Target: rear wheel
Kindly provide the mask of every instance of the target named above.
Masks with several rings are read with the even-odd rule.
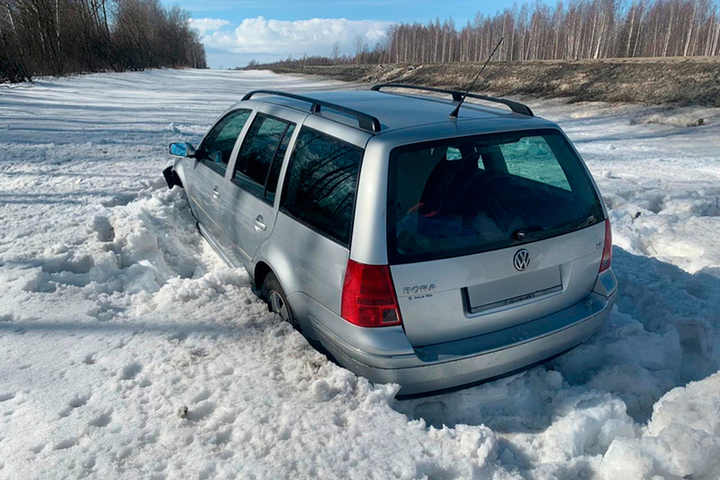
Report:
[[[268,310],[279,315],[285,321],[289,322],[295,329],[300,330],[297,318],[291,308],[287,301],[287,297],[274,273],[270,272],[265,278],[261,290],[261,298],[268,303]]]

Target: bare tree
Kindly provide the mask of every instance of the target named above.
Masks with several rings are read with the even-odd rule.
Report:
[[[340,56],[338,44],[334,45],[331,57],[309,57],[302,60],[305,64],[360,63],[420,63],[484,61],[501,36],[505,39],[494,60],[525,60],[663,56],[720,55],[720,6],[712,0],[584,0],[566,0],[551,8],[545,3],[536,0],[532,3],[524,3],[518,8],[506,9],[493,16],[485,16],[479,13],[459,30],[451,19],[442,21],[438,18],[425,24],[415,23],[397,23],[387,31],[387,40],[371,50],[360,47],[361,41],[355,41],[355,56]]]
[[[190,29],[188,13],[178,8],[165,9],[155,0],[0,0],[0,81],[19,81],[31,79],[33,75],[60,75],[77,72],[188,66],[206,68],[205,52],[196,31]]]
[[[358,34],[355,38],[355,57],[359,59],[360,55],[363,51],[364,40],[362,36]]]

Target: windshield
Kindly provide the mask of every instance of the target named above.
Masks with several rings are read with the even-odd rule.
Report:
[[[603,211],[595,190],[583,165],[562,134],[555,130],[537,130],[460,138],[412,145],[396,148],[391,154],[389,174],[388,217],[388,252],[391,263],[403,263],[451,257],[503,248],[558,235],[589,226],[603,220]]]

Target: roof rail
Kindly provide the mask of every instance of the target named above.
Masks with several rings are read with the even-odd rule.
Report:
[[[433,87],[419,86],[404,84],[396,84],[389,83],[385,84],[377,84],[370,88],[374,91],[379,91],[383,88],[389,87],[396,88],[412,89],[417,90],[434,92],[441,93],[451,94],[453,98],[453,101],[461,101],[463,93],[456,91],[448,89],[438,88]]]
[[[422,86],[418,86],[405,84],[396,84],[389,83],[374,85],[370,90],[379,91],[383,88],[391,88],[410,89],[448,94],[452,95],[453,101],[460,101],[466,93],[454,90]],[[534,116],[533,112],[527,105],[507,99],[492,97],[480,94],[468,93],[466,97],[474,98],[496,103],[500,103],[506,105],[515,113],[530,116]]]
[[[372,132],[379,132],[381,129],[380,121],[375,117],[362,112],[329,102],[305,96],[278,91],[270,90],[254,90],[243,96],[242,101],[247,100],[257,94],[263,94],[280,96],[311,103],[310,113],[315,114],[321,112],[321,107],[325,107],[329,109],[335,110],[345,114],[356,118],[360,128]]]

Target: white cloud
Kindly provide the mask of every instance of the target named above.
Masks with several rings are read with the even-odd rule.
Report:
[[[219,30],[224,27],[232,24],[228,21],[223,19],[203,18],[201,19],[191,19],[190,22],[191,27],[192,27],[199,31],[201,37],[209,32]]]
[[[294,21],[283,21],[260,17],[246,19],[234,30],[224,30],[220,27],[211,29],[207,28],[203,33],[202,40],[206,47],[226,52],[241,54],[245,57],[249,55],[256,55],[260,57],[271,55],[283,59],[289,55],[296,57],[304,55],[330,55],[335,41],[340,45],[340,54],[354,54],[356,50],[357,38],[362,38],[362,42],[373,48],[377,42],[385,39],[390,22],[365,20],[331,19],[314,19]],[[206,22],[202,25],[219,25],[219,23],[212,23],[213,19],[200,19],[192,22]]]

